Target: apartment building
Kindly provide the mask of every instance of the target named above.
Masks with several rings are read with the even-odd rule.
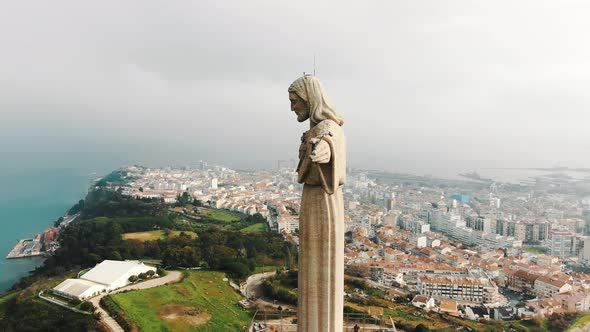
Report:
[[[567,292],[572,290],[572,285],[568,284],[566,280],[555,278],[550,277],[552,276],[539,276],[534,282],[534,289],[537,296],[542,297],[551,297],[556,294],[563,293]]]
[[[436,299],[452,299],[460,301],[480,304],[485,303],[484,298],[484,292],[485,284],[480,280],[473,278],[466,277],[462,278],[436,277],[419,277],[418,280],[417,288],[421,295],[432,297]]]

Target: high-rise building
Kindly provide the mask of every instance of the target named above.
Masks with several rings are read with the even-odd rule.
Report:
[[[495,231],[495,233],[504,236],[509,236],[513,237],[517,240],[526,243],[533,244],[547,240],[549,229],[549,222],[545,220],[533,221],[525,221],[503,220],[497,220],[490,224],[490,229]],[[492,225],[496,225],[493,228]]]
[[[495,226],[493,230],[492,227],[492,219],[481,216],[476,216],[478,217],[467,217],[466,219],[466,223],[467,227],[472,228],[472,229],[486,233],[490,233],[495,232]]]
[[[552,230],[550,233],[550,254],[557,257],[562,258],[566,258],[577,255],[578,244],[578,240],[575,234],[568,231],[556,230]]]
[[[584,238],[583,241],[583,248],[580,250],[579,255],[579,262],[582,264],[586,265],[590,265],[590,238]]]

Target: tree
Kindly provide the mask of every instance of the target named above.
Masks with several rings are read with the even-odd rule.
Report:
[[[122,259],[122,257],[120,253],[118,252],[120,251],[114,250],[111,254],[111,256],[110,254],[111,259],[119,261],[123,260]]]
[[[349,275],[350,275],[363,278],[369,276],[369,269],[368,265],[364,264],[354,264],[349,266],[347,271]]]
[[[94,312],[96,309],[94,305],[90,302],[86,301],[80,305],[80,309],[86,311],[90,312]]]
[[[131,276],[127,279],[132,283],[137,281],[138,280],[138,276],[134,275]]]
[[[72,215],[82,211],[85,207],[85,202],[82,198],[82,200],[78,200],[80,201],[72,207],[68,212],[69,215]]]
[[[59,225],[65,220],[63,219],[65,218],[61,217],[57,219],[54,224],[54,227],[59,227]]]
[[[152,277],[155,275],[155,271],[154,270],[150,270],[146,272],[147,276],[151,278]]]
[[[220,268],[228,273],[229,275],[238,279],[242,279],[246,278],[249,274],[250,270],[248,266],[240,262],[236,261],[231,261],[226,263],[222,263]]]
[[[182,194],[177,196],[177,206],[184,206],[188,204],[193,199],[187,191],[184,191]]]

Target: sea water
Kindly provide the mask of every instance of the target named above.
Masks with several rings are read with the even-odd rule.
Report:
[[[22,277],[28,275],[30,271],[44,262],[42,258],[25,258],[8,260],[4,258],[10,251],[19,239],[31,238],[48,228],[53,226],[55,220],[64,215],[75,203],[84,198],[91,182],[97,175],[87,171],[69,170],[51,170],[21,173],[15,172],[0,174],[0,254],[2,258],[0,262],[0,293],[8,289]]]

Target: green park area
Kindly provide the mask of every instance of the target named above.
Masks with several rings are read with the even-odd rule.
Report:
[[[219,210],[208,209],[202,208],[200,211],[201,216],[206,218],[224,222],[236,222],[242,220],[238,216]]]
[[[222,281],[226,274],[210,271],[191,271],[182,282],[150,289],[116,294],[111,297],[125,313],[127,319],[141,331],[240,331],[249,324],[251,319],[250,313],[236,304],[241,298],[229,285],[227,281]]]
[[[267,225],[262,223],[257,223],[239,230],[242,232],[255,232],[262,233],[266,232],[267,228]]]
[[[167,236],[167,232],[163,230],[152,230],[154,231],[136,232],[126,233],[122,234],[123,239],[128,240],[138,240],[143,242],[148,241],[158,240],[165,239],[172,237],[179,236],[181,232],[189,236],[193,239],[197,237],[196,233],[192,231],[178,231],[180,230],[169,231]]]
[[[271,272],[279,270],[283,270],[284,266],[270,265],[265,265],[263,266],[256,266],[254,271],[253,274],[263,273],[267,272]]]
[[[180,212],[176,220],[181,222],[184,218],[185,225],[187,223],[187,219],[191,220],[190,225],[195,226],[199,229],[210,227],[214,225],[228,231],[239,231],[243,233],[264,233],[268,232],[266,219],[259,214],[256,214],[252,216],[236,212],[211,208],[199,208],[197,214],[195,214],[186,218]],[[185,205],[184,210],[193,211],[192,205]]]
[[[521,249],[525,252],[538,255],[547,253],[547,251],[545,248],[531,247],[524,247]]]

